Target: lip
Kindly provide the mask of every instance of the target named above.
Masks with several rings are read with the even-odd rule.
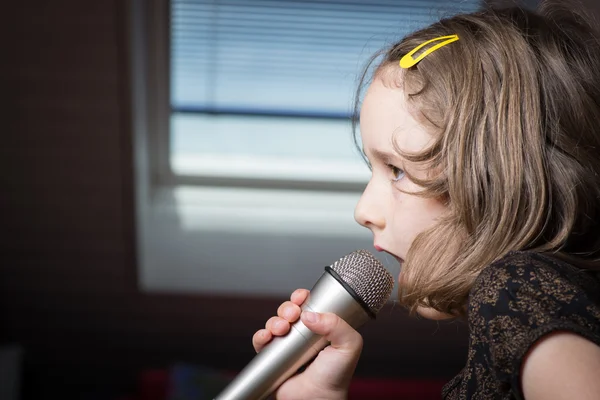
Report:
[[[377,244],[374,244],[374,248],[379,252],[384,252],[394,257],[400,264],[404,263],[404,260],[400,257],[396,256],[396,255],[389,251]]]

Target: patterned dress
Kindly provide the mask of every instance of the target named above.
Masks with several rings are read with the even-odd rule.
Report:
[[[524,357],[533,344],[543,336],[554,331],[570,331],[600,345],[600,278],[597,273],[587,272],[547,255],[529,252],[511,252],[507,256],[484,269],[476,281],[470,293],[468,307],[469,341],[467,363],[463,370],[444,387],[442,397],[447,400],[462,399],[524,399],[520,384],[521,367]]]

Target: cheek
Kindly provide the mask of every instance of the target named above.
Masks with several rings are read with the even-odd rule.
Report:
[[[446,207],[440,201],[402,193],[398,191],[395,196],[393,205],[394,213],[393,225],[396,232],[401,233],[403,237],[398,239],[402,241],[406,241],[410,242],[421,232],[433,226],[442,214],[446,211]]]
[[[420,224],[421,230],[425,230],[430,228],[434,226],[437,222],[441,216],[445,212],[446,208],[443,204],[438,201],[431,199],[422,199],[423,201],[421,213],[421,217]]]
[[[437,200],[431,199],[423,199],[427,202],[424,206],[424,211],[426,215],[428,215],[430,220],[432,224],[436,222],[442,215],[446,213],[448,207],[441,202]]]

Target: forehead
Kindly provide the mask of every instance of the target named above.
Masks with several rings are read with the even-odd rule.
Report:
[[[376,77],[368,88],[361,110],[360,119],[360,126],[363,146],[368,155],[369,150],[374,150],[392,152],[394,142],[401,150],[409,152],[417,152],[422,150],[431,142],[432,138],[422,125],[411,115],[403,90],[396,85],[385,81],[381,77]]]

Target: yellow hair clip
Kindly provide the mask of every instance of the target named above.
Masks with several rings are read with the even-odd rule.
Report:
[[[440,48],[459,39],[458,35],[454,34],[455,35],[443,36],[429,40],[421,44],[402,57],[399,63],[400,67],[405,68],[409,68],[415,65],[425,57]],[[425,51],[415,58],[413,58],[413,55],[425,46],[433,42],[439,41],[443,40],[442,42],[435,45]]]

